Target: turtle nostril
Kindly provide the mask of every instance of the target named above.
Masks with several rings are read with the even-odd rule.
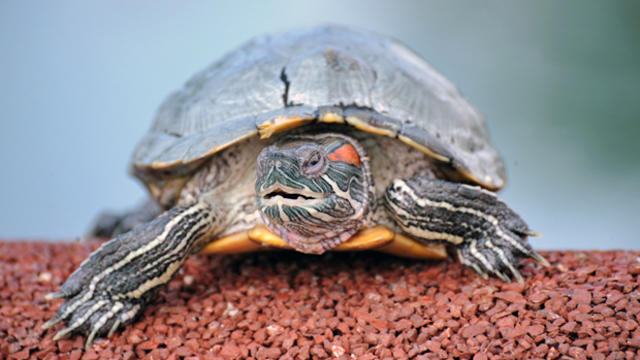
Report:
[[[258,176],[264,175],[267,171],[269,167],[273,167],[274,161],[272,158],[272,154],[274,153],[274,149],[270,146],[271,147],[264,148],[259,154],[257,160],[257,172]]]

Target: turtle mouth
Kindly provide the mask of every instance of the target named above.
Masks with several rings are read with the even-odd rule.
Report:
[[[325,198],[327,194],[318,193],[304,189],[298,189],[280,184],[275,184],[259,192],[259,196],[265,201],[265,205],[268,205],[272,203],[297,204],[304,202],[314,202]]]
[[[277,197],[281,197],[285,199],[298,200],[308,200],[315,199],[315,198],[303,195],[304,194],[293,194],[281,191],[276,191],[269,193],[264,196],[265,199],[269,199]]]

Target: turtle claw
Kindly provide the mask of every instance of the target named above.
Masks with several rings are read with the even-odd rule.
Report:
[[[58,318],[54,318],[48,321],[44,324],[41,327],[41,329],[45,330],[50,328],[62,320]]]
[[[550,264],[545,258],[534,251],[531,256],[536,261],[543,266],[548,268],[548,267],[552,266]]]
[[[509,283],[514,280],[521,284],[524,284],[524,278],[516,268],[517,260],[523,257],[528,257],[532,258],[544,266],[548,266],[548,261],[531,249],[530,245],[523,240],[510,235],[505,235],[509,237],[501,238],[486,238],[479,240],[473,239],[460,245],[458,249],[458,257],[461,263],[473,269],[486,280],[490,273],[507,283]],[[512,276],[507,276],[508,272]]]
[[[68,327],[60,331],[53,337],[53,341],[56,341],[62,338],[75,329],[71,327]]]
[[[458,249],[458,257],[461,263],[466,266],[470,267],[472,269],[480,276],[485,280],[488,280],[488,274],[484,271],[474,262],[468,261],[466,257],[462,255],[462,253],[461,249]]]
[[[85,351],[89,349],[95,338],[105,336],[110,337],[119,329],[121,325],[125,325],[132,321],[140,311],[142,307],[140,304],[127,301],[127,299],[115,300],[104,298],[96,300],[94,299],[85,299],[81,297],[70,300],[62,306],[55,317],[43,325],[43,328],[48,328],[62,320],[67,321],[68,326],[57,333],[53,338],[54,342],[73,332],[81,333],[87,336],[85,347]]]
[[[499,278],[506,283],[511,283],[511,279],[506,275],[502,272],[498,270],[495,270],[493,273]]]
[[[117,318],[115,322],[113,324],[106,337],[109,338],[116,332],[119,327],[121,323],[121,322],[120,318]]]
[[[45,300],[47,300],[49,301],[57,299],[66,297],[65,293],[64,293],[60,291],[58,292],[53,292],[46,295],[45,296]]]
[[[514,279],[520,284],[524,284],[524,280],[521,274],[520,273],[512,264],[509,263],[505,265],[507,265],[512,274]]]

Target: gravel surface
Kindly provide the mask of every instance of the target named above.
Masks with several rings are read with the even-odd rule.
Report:
[[[154,304],[150,306],[138,322],[107,340],[98,340],[87,353],[82,351],[84,338],[75,335],[54,343],[52,337],[63,325],[44,331],[39,327],[54,315],[62,301],[46,302],[43,295],[56,289],[99,243],[94,241],[85,243],[22,243],[0,242],[0,358],[87,359],[110,358],[238,359],[242,358],[281,359],[407,359],[457,358],[461,359],[522,358],[575,359],[640,359],[640,251],[593,251],[541,252],[553,265],[547,270],[529,260],[520,269],[527,282],[523,285],[502,283],[494,278],[486,282],[454,261],[428,262],[408,260],[375,253],[333,253],[321,256],[307,256],[291,252],[281,252],[228,256],[200,256],[191,258]]]

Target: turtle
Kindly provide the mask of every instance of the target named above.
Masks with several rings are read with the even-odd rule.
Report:
[[[127,214],[100,220],[97,233],[112,237],[91,254],[48,299],[65,298],[55,317],[42,326],[46,329],[63,320],[68,325],[56,334],[55,341],[72,332],[85,334],[87,349],[96,337],[109,336],[133,322],[193,253],[238,253],[272,249],[292,249],[306,254],[370,249],[416,259],[444,259],[451,252],[463,263],[486,279],[491,274],[507,282],[524,279],[517,269],[519,261],[529,257],[548,267],[548,262],[532,248],[527,237],[537,235],[516,212],[494,194],[506,183],[504,160],[490,141],[486,121],[452,83],[401,42],[377,33],[335,25],[327,25],[256,37],[188,79],[183,88],[169,95],[158,109],[152,125],[133,153],[129,171],[147,187],[152,202]]]

